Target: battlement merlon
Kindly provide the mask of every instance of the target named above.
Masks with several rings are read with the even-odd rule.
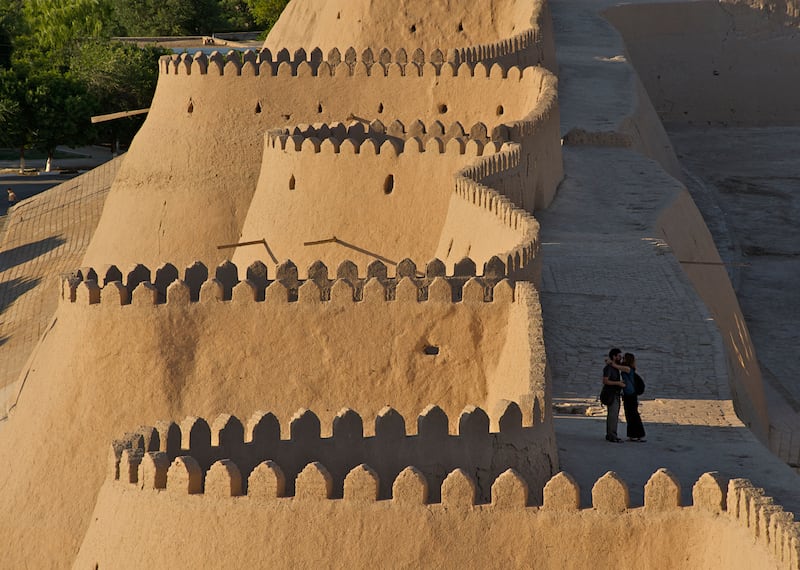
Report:
[[[159,68],[161,74],[172,75],[234,75],[255,76],[259,75],[282,76],[334,75],[340,73],[359,76],[381,75],[385,76],[432,73],[439,74],[450,70],[469,69],[471,75],[493,68],[508,69],[515,66],[526,67],[540,65],[543,59],[536,30],[529,29],[511,38],[492,43],[451,49],[445,52],[437,48],[427,53],[420,48],[409,50],[401,48],[393,52],[386,47],[374,52],[372,48],[367,48],[358,53],[352,46],[343,53],[337,48],[331,49],[325,57],[321,49],[315,48],[308,52],[302,48],[295,50],[292,55],[286,48],[274,53],[269,49],[239,51],[230,50],[224,54],[216,50],[207,56],[203,52],[177,54],[161,57]],[[532,57],[512,57],[531,51]]]
[[[480,142],[483,146],[493,141],[498,149],[505,142],[520,141],[522,137],[536,135],[543,122],[547,121],[558,107],[557,92],[557,78],[546,71],[534,69],[524,75],[532,82],[531,86],[537,94],[537,101],[527,115],[517,120],[508,121],[502,119],[505,112],[501,105],[497,110],[497,122],[491,127],[483,122],[476,122],[467,128],[458,120],[448,122],[440,120],[430,121],[427,125],[423,119],[416,119],[407,125],[397,119],[387,125],[379,119],[369,120],[352,116],[348,117],[347,122],[319,123],[272,129],[267,133],[267,141],[274,147],[287,148],[287,143],[290,139],[295,145],[288,147],[300,151],[304,139],[333,139],[340,144],[347,139],[352,139],[360,144],[370,139],[380,143],[388,139],[398,143],[418,138],[424,142],[431,138],[442,139],[445,143],[454,138]]]
[[[244,424],[235,415],[219,414],[211,423],[202,417],[188,416],[178,424],[172,421],[161,421],[152,426],[140,426],[112,442],[110,459],[118,465],[124,451],[139,452],[162,451],[172,458],[182,455],[193,455],[208,460],[209,455],[222,455],[251,446],[252,453],[268,453],[264,446],[277,445],[309,450],[310,446],[347,447],[354,449],[378,440],[391,442],[395,445],[416,445],[424,450],[428,443],[415,441],[427,438],[444,446],[455,443],[468,447],[489,436],[503,437],[512,440],[522,438],[551,420],[545,414],[544,402],[535,397],[530,410],[523,410],[517,402],[504,400],[488,413],[480,407],[466,406],[456,419],[451,420],[441,407],[430,404],[417,415],[413,424],[409,424],[401,414],[390,406],[383,407],[376,415],[368,435],[362,417],[353,409],[343,408],[333,417],[330,426],[323,426],[315,412],[303,408],[296,411],[282,428],[279,417],[272,412],[255,411]],[[323,437],[323,427],[331,435]]]
[[[358,464],[369,463],[387,484],[400,472],[398,461],[417,465],[430,481],[440,483],[451,469],[461,467],[480,471],[477,482],[480,497],[488,497],[492,476],[508,468],[517,468],[530,484],[542,485],[552,473],[547,467],[555,458],[544,459],[542,465],[532,465],[530,458],[549,454],[552,446],[552,421],[542,414],[546,404],[538,397],[533,399],[533,409],[524,413],[516,402],[500,401],[490,415],[476,406],[467,406],[460,415],[456,425],[452,425],[441,407],[428,405],[417,418],[414,430],[395,409],[384,407],[377,415],[371,435],[365,435],[365,426],[359,414],[344,407],[332,420],[328,436],[323,437],[320,419],[312,412],[303,408],[295,413],[282,433],[281,424],[275,414],[258,411],[244,424],[232,415],[221,414],[210,424],[202,418],[188,417],[179,424],[161,421],[152,427],[143,426],[112,444],[109,456],[109,478],[135,484],[149,480],[142,463],[149,454],[157,481],[167,484],[156,472],[166,473],[165,469],[178,458],[184,458],[183,466],[196,462],[198,474],[202,476],[218,461],[231,459],[246,481],[262,463],[269,460],[281,465],[288,481],[287,490],[293,492],[295,479],[310,459],[324,463],[333,475],[334,495],[341,496],[346,474]],[[497,454],[497,450],[510,446],[520,450],[520,454]],[[384,486],[379,494],[381,498],[388,498],[391,489]],[[150,488],[155,488],[156,481],[150,477]],[[432,491],[432,497],[438,497],[438,488]]]
[[[680,482],[674,474],[661,467],[645,483],[643,513],[657,516],[689,510],[701,511],[712,517],[723,515],[748,529],[753,539],[769,549],[779,561],[797,563],[800,527],[792,515],[744,478],[730,480],[726,487],[716,472],[704,473],[692,487],[692,506],[683,506]],[[165,451],[148,452],[141,449],[126,449],[117,455],[111,454],[109,474],[112,480],[150,490],[165,489],[189,495],[201,492],[205,475],[207,493],[219,496],[237,496],[242,494],[242,472],[230,459],[215,460],[205,472],[191,455],[178,455],[171,464],[164,460]],[[539,510],[563,515],[585,513],[588,508],[600,515],[623,515],[633,510],[628,486],[614,471],[609,471],[594,483],[591,493],[591,507],[581,508],[579,486],[569,474],[561,472],[553,476],[544,487]],[[506,469],[491,484],[491,507],[525,509],[531,506],[528,484],[514,469]],[[248,493],[265,500],[287,499],[286,476],[279,464],[267,459],[252,469]],[[444,507],[467,508],[482,504],[477,498],[475,480],[463,469],[452,470],[440,483],[440,501]],[[332,498],[333,478],[323,463],[311,462],[296,474],[295,500],[323,500]],[[430,483],[418,468],[409,466],[399,472],[391,486],[393,503],[428,505]],[[349,469],[344,479],[343,499],[370,503],[379,500],[379,478],[376,470],[363,463]],[[224,483],[215,482],[209,489],[209,479],[221,479]],[[467,417],[462,422],[475,423],[478,419]],[[196,481],[187,486],[186,479]],[[797,568],[787,563],[786,568]]]
[[[691,504],[682,505],[680,485],[675,476],[661,468],[645,484],[643,507],[630,507],[628,486],[616,473],[608,472],[593,485],[591,505],[580,505],[580,489],[570,474],[561,471],[544,484],[543,500],[537,504],[534,490],[514,468],[501,471],[492,478],[490,497],[477,499],[475,474],[467,469],[453,468],[442,479],[432,480],[416,467],[401,468],[387,481],[368,463],[357,464],[342,474],[342,495],[334,496],[333,473],[326,463],[310,460],[297,472],[293,492],[286,491],[289,480],[280,463],[268,460],[258,464],[247,478],[233,460],[219,459],[204,472],[191,456],[180,456],[168,463],[160,452],[148,452],[143,454],[138,472],[144,475],[135,482],[111,480],[104,485],[88,536],[95,539],[81,550],[78,561],[120,566],[132,555],[115,547],[131,530],[130,521],[146,515],[169,526],[190,508],[197,524],[185,530],[179,542],[166,532],[166,540],[138,544],[136,560],[139,564],[170,558],[184,561],[193,553],[199,562],[209,547],[207,537],[214,534],[224,541],[235,536],[251,545],[260,559],[316,563],[344,560],[327,549],[318,554],[313,545],[337,543],[343,553],[357,553],[356,566],[365,566],[375,559],[397,553],[397,539],[419,541],[423,552],[406,559],[419,565],[429,561],[438,566],[454,561],[467,566],[471,560],[486,566],[499,559],[508,567],[520,560],[539,566],[563,565],[564,561],[613,566],[621,550],[633,552],[647,538],[647,548],[640,561],[672,566],[707,567],[721,561],[724,567],[800,569],[800,531],[794,517],[744,478],[726,483],[717,473],[704,473],[691,488]],[[289,558],[269,557],[287,534],[277,532],[278,540],[262,530],[272,524],[291,531],[299,545]],[[219,525],[220,516],[234,505],[245,525]],[[614,531],[616,549],[596,548]],[[509,532],[519,536],[512,556],[507,551]],[[563,547],[565,535],[574,542],[570,553],[554,552]],[[378,547],[362,554],[364,536]],[[475,548],[476,535],[492,548]],[[448,532],[449,540],[442,543],[435,531]],[[390,496],[380,499],[379,489],[390,488]],[[325,525],[318,523],[324,512]],[[440,498],[431,500],[434,490]]]
[[[379,261],[372,262],[364,271],[351,261],[342,262],[337,269],[335,277],[329,278],[327,265],[317,261],[307,269],[307,279],[300,280],[297,267],[290,261],[279,264],[271,280],[267,266],[261,262],[253,262],[241,276],[238,269],[230,260],[220,264],[212,275],[204,264],[197,262],[185,269],[182,280],[175,265],[165,263],[154,272],[140,264],[126,270],[125,274],[115,266],[110,266],[98,273],[94,268],[83,268],[62,277],[61,302],[88,305],[147,305],[219,301],[285,303],[295,302],[308,303],[406,302],[489,303],[493,304],[515,302],[514,284],[507,278],[508,270],[523,265],[524,260],[511,258],[511,267],[497,256],[484,263],[482,275],[478,276],[476,264],[468,257],[455,264],[452,274],[447,276],[444,262],[436,259],[428,263],[422,273],[411,260],[404,260],[397,265],[394,277],[389,277],[387,266]]]
[[[373,154],[380,154],[390,147],[395,155],[412,151],[419,153],[430,152],[477,156],[499,152],[507,144],[511,144],[509,138],[510,130],[502,124],[490,129],[480,121],[466,130],[458,120],[447,125],[437,120],[426,126],[422,120],[416,120],[407,127],[397,119],[387,127],[378,119],[367,124],[363,121],[353,121],[348,124],[338,122],[330,124],[299,125],[292,128],[273,129],[267,133],[267,148],[285,151],[307,151],[317,153],[327,150],[339,153],[344,143],[349,142],[351,150],[358,155],[362,146],[368,142],[372,143]]]

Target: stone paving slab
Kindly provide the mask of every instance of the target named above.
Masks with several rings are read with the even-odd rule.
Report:
[[[595,397],[599,391],[603,360],[610,347],[618,346],[637,355],[640,371],[648,382],[647,398],[709,399],[714,400],[730,398],[717,330],[668,247],[653,229],[662,206],[683,188],[663,173],[658,164],[631,151],[564,147],[565,166],[569,174],[551,208],[537,214],[542,226],[542,299],[545,323],[545,341],[554,381],[554,397]],[[605,188],[616,194],[597,200],[597,188]],[[636,189],[647,197],[636,201]],[[594,220],[583,220],[587,212]]]
[[[121,162],[120,158],[19,203],[9,211],[6,227],[0,246],[0,388],[15,383],[27,359],[57,308],[60,274],[74,270],[79,266],[99,219],[105,199]]]

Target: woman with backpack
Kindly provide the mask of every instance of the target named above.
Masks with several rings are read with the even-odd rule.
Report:
[[[607,360],[607,364],[619,371],[621,378],[625,385],[622,391],[623,406],[627,425],[627,431],[628,441],[637,442],[646,442],[644,428],[638,408],[638,396],[644,392],[644,383],[642,379],[636,372],[636,363],[634,354],[630,353],[625,353],[620,364]]]

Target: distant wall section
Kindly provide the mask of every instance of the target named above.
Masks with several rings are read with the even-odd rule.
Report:
[[[800,122],[800,100],[797,96],[800,80],[796,71],[800,66],[800,37],[796,3],[776,2],[767,10],[761,2],[713,2],[703,1],[629,5],[609,9],[604,14],[623,36],[628,53],[661,119],[666,123],[741,125],[796,124]]]

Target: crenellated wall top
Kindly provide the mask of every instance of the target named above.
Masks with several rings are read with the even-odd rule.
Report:
[[[178,268],[167,262],[154,271],[141,264],[128,268],[124,273],[115,266],[109,266],[99,272],[93,268],[83,268],[62,277],[61,300],[66,303],[84,305],[146,305],[228,301],[251,303],[283,304],[296,302],[305,303],[339,303],[382,302],[493,304],[514,303],[514,285],[506,278],[526,261],[522,257],[508,257],[509,266],[497,256],[485,263],[480,277],[475,262],[466,258],[455,264],[451,274],[447,276],[445,263],[437,259],[428,263],[423,271],[418,269],[412,260],[403,260],[396,267],[394,276],[390,278],[387,265],[375,260],[364,271],[351,261],[342,262],[330,278],[327,266],[320,261],[312,263],[306,271],[307,279],[300,279],[297,266],[291,260],[278,264],[272,275],[267,265],[259,261],[252,264],[241,274],[235,264],[227,261],[217,266],[212,273],[206,265],[196,262],[184,270],[182,280]]]
[[[208,55],[202,52],[176,54],[161,57],[159,67],[160,74],[181,76],[198,75],[253,77],[257,76],[276,77],[328,77],[341,75],[355,77],[417,77],[431,75],[448,77],[464,77],[521,80],[531,66],[504,63],[502,49],[494,49],[496,55],[485,57],[481,55],[493,53],[491,45],[452,51],[448,55],[437,49],[427,54],[420,48],[409,52],[402,48],[393,53],[385,48],[376,53],[368,47],[359,54],[353,47],[343,53],[337,48],[330,50],[326,57],[318,47],[310,52],[300,49],[291,54],[285,48],[274,54],[269,49],[240,51],[231,50],[225,53],[215,51]]]

